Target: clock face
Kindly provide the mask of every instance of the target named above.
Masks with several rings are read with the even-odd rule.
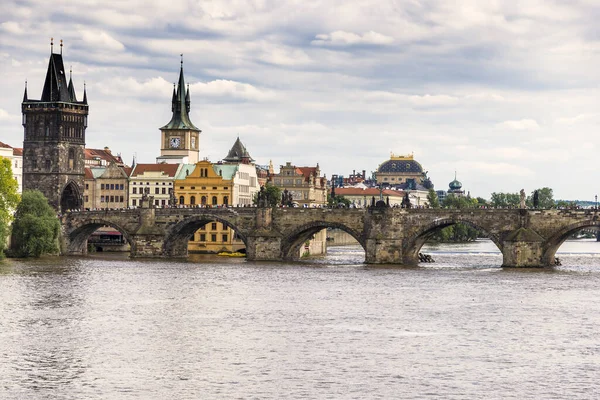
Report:
[[[170,147],[173,148],[179,148],[181,143],[181,139],[178,137],[174,137],[170,138]]]

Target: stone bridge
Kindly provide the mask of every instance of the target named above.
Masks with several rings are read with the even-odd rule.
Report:
[[[419,209],[381,208],[358,209],[252,208],[157,208],[145,207],[136,209],[72,212],[61,216],[63,254],[85,254],[87,250],[87,238],[99,227],[108,226],[120,231],[131,247],[131,257],[175,258],[186,257],[188,241],[196,230],[206,223],[219,221],[234,229],[245,242],[248,260],[269,260],[274,261],[295,259],[303,243],[319,230],[330,227],[338,228],[351,234],[364,247],[366,263],[417,265],[420,248],[438,229],[458,223],[470,225],[485,233],[503,253],[503,267],[537,267],[554,265],[555,252],[570,235],[583,228],[600,227],[597,210],[458,209]]]

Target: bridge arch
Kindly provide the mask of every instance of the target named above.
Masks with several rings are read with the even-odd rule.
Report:
[[[582,229],[593,227],[600,228],[600,220],[596,214],[593,217],[587,220],[577,222],[566,226],[562,228],[545,241],[542,259],[543,265],[550,266],[555,265],[555,256],[557,251],[564,242],[573,234]]]
[[[366,243],[362,234],[342,223],[323,221],[313,221],[308,223],[301,225],[286,233],[282,239],[282,255],[285,260],[297,260],[302,245],[314,235],[321,230],[329,228],[334,228],[342,230],[349,234],[358,241],[358,242],[366,252]]]
[[[120,232],[130,246],[130,253],[135,254],[136,247],[135,242],[128,231],[118,224],[111,221],[100,218],[96,218],[84,221],[83,223],[68,234],[68,243],[67,254],[87,254],[87,241],[91,234],[95,232],[98,228],[105,227],[110,227]]]
[[[487,229],[479,224],[468,219],[458,218],[441,218],[435,220],[416,231],[412,238],[407,240],[404,246],[404,255],[405,261],[418,263],[418,254],[425,243],[438,231],[446,227],[458,224],[464,224],[485,233],[491,241],[495,244],[498,249],[502,252],[503,247],[498,236],[492,233]]]
[[[166,234],[163,247],[164,253],[167,257],[187,257],[188,253],[188,244],[189,240],[199,228],[207,224],[213,222],[219,222],[232,229],[241,239],[246,247],[248,246],[247,241],[247,233],[238,226],[234,221],[212,213],[205,213],[187,217],[170,227]]]

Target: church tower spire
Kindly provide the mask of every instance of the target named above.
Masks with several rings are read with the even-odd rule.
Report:
[[[161,156],[157,158],[157,162],[178,163],[196,163],[199,159],[199,135],[201,131],[192,122],[190,118],[190,99],[189,84],[186,89],[183,66],[183,54],[181,54],[180,69],[178,83],[174,85],[171,103],[172,113],[172,117],[168,124],[160,128],[161,134]]]

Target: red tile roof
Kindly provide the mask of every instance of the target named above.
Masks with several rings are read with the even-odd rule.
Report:
[[[13,147],[2,142],[0,142],[0,147],[3,148],[11,148]]]
[[[23,154],[23,149],[21,148],[13,148],[13,156],[22,156]]]
[[[146,172],[162,172],[166,175],[170,177],[174,177],[176,173],[179,166],[178,164],[170,164],[162,163],[160,164],[136,164],[131,173],[130,176],[137,176],[142,175]]]
[[[85,148],[85,160],[93,160],[99,158],[106,161],[107,163],[114,162],[118,164],[122,163],[121,157],[112,155],[111,151],[108,149],[93,149]]]
[[[84,169],[84,179],[94,179],[93,175],[91,171],[91,168],[87,167],[85,168]]]

